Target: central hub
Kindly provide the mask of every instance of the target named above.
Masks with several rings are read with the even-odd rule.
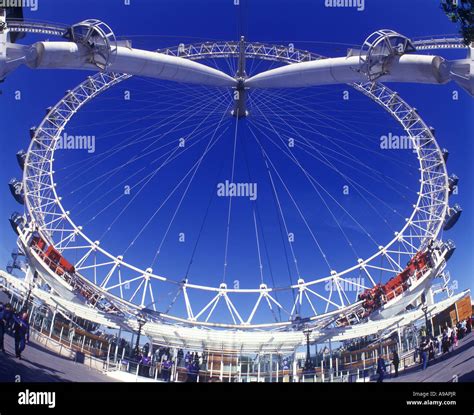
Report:
[[[234,117],[241,118],[246,117],[248,114],[246,107],[247,90],[246,89],[243,78],[239,78],[237,87],[234,89],[234,93],[233,95],[235,104],[233,109],[231,113]]]
[[[234,95],[233,95],[235,104],[231,114],[239,119],[248,116],[248,112],[246,106],[247,90],[245,86],[246,73],[245,69],[246,63],[245,54],[245,50],[246,46],[244,37],[241,37],[239,44],[239,57],[238,68],[236,76],[238,83],[234,90]]]

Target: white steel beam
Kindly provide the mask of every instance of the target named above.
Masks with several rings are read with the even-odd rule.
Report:
[[[359,65],[359,56],[347,57],[332,58],[294,64],[270,70],[256,75],[246,80],[245,85],[251,88],[289,88],[308,87],[320,85],[340,84],[366,81],[365,75],[358,71]],[[389,72],[378,79],[382,82],[411,82],[433,84],[443,84],[449,82],[449,73],[444,59],[437,56],[415,55],[404,55],[396,58],[392,63]]]
[[[237,80],[218,70],[196,62],[181,58],[150,51],[129,48],[119,46],[113,63],[107,68],[107,72],[116,72],[174,81],[221,87],[232,87],[237,85]],[[89,62],[90,50],[84,46],[73,42],[39,42],[31,46],[27,60],[27,65],[34,69],[68,69],[99,70],[96,66]]]

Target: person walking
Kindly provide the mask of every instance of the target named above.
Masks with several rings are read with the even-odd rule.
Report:
[[[467,321],[465,320],[464,319],[461,323],[461,327],[462,335],[463,337],[467,335]]]
[[[443,331],[442,340],[442,350],[443,354],[446,353],[448,353],[450,348],[450,337],[448,336],[448,332],[446,329]]]
[[[184,353],[182,349],[178,349],[177,356],[177,366],[180,366],[184,357]]]
[[[452,351],[454,351],[454,348],[457,347],[458,339],[457,333],[457,329],[456,326],[454,326],[450,334],[451,345],[452,347]]]
[[[25,348],[28,341],[29,343],[29,330],[28,315],[25,311],[21,317],[15,316],[13,318],[14,323],[13,324],[13,332],[15,344],[15,354],[17,358],[21,360],[21,355]]]
[[[394,351],[393,356],[392,362],[394,366],[395,372],[395,378],[398,377],[399,366],[400,362],[399,356],[397,351]]]
[[[0,304],[0,350],[4,353],[6,353],[4,346],[4,336],[6,328],[5,326],[6,326],[4,318],[4,305],[2,304]]]
[[[430,338],[429,341],[428,358],[430,360],[434,359],[435,357],[435,343],[433,338]]]
[[[188,365],[187,370],[187,377],[186,382],[191,383],[196,383],[199,373],[200,368],[198,363],[195,359],[191,364]]]
[[[427,337],[423,337],[420,345],[421,361],[422,366],[422,370],[425,370],[428,364],[428,353],[430,346],[429,341]]]
[[[5,331],[10,334],[13,326],[13,317],[14,315],[11,304],[7,303],[4,308],[3,314],[3,318],[5,326]]]
[[[439,335],[441,336],[438,336],[436,344],[438,349],[437,354],[437,355],[441,355],[442,354],[443,346],[443,335]]]
[[[169,382],[171,377],[172,365],[173,365],[172,361],[167,359],[168,360],[164,360],[161,365],[161,373],[163,381],[168,382]]]
[[[384,376],[386,372],[386,368],[385,361],[381,355],[380,355],[377,361],[377,369],[376,373],[380,376],[379,377],[377,381],[378,383],[382,383],[384,379]]]

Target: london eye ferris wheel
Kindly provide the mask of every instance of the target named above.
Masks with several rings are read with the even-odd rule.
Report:
[[[16,190],[26,212],[11,219],[34,274],[65,300],[86,305],[133,328],[140,316],[146,316],[148,334],[160,339],[177,330],[180,338],[221,342],[230,334],[229,341],[261,347],[272,336],[284,336],[278,346],[295,343],[304,329],[346,328],[403,314],[443,270],[455,246],[440,239],[442,231],[450,228],[460,216],[460,208],[450,207],[449,198],[457,179],[447,173],[447,152],[437,142],[435,130],[424,122],[422,115],[384,82],[444,83],[454,80],[472,92],[472,81],[461,80],[446,68],[450,63],[432,52],[447,49],[468,50],[462,39],[435,38],[415,41],[388,29],[370,34],[359,50],[351,49],[345,57],[328,57],[290,45],[273,45],[245,40],[179,43],[151,51],[139,50],[118,39],[104,22],[89,20],[70,26],[7,20],[8,33],[31,33],[64,38],[38,42],[23,49],[23,62],[33,68],[89,69],[97,71],[47,109],[46,117],[32,131],[29,149],[18,156],[24,175]],[[17,66],[17,56],[6,66],[8,72]]]

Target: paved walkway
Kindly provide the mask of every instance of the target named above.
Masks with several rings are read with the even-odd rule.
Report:
[[[386,379],[386,382],[451,382],[455,377],[460,382],[474,382],[474,333],[471,333],[460,341],[456,349],[429,362],[429,365],[424,372],[419,364],[401,373],[398,378]]]
[[[14,339],[10,336],[5,334],[5,347],[7,354],[0,353],[0,382],[13,382],[17,381],[26,382],[110,382],[115,380],[95,370],[60,356],[41,346],[32,342],[28,344],[22,355],[22,360],[15,359],[14,350]]]

